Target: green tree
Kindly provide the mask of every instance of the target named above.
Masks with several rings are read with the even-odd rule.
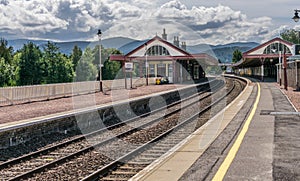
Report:
[[[70,59],[66,56],[60,53],[58,56],[57,69],[58,73],[56,78],[57,78],[56,82],[59,83],[72,82],[75,75],[75,72],[73,68],[73,64],[71,59]]]
[[[57,69],[57,65],[58,59],[59,49],[55,44],[48,41],[48,42],[44,48],[44,50],[42,60],[44,71],[43,79],[44,83],[56,83]]]
[[[73,68],[75,72],[76,70],[76,68],[80,59],[82,55],[82,51],[81,48],[76,45],[75,45],[72,52],[71,57],[72,62],[73,64]]]
[[[4,58],[2,56],[0,59],[0,85],[1,87],[6,86],[8,86],[11,79],[12,71],[11,66],[7,63],[6,63]]]
[[[66,56],[59,52],[59,47],[55,44],[56,43],[48,42],[45,47],[42,59],[42,67],[44,67],[44,83],[57,83],[70,82],[73,78],[75,74],[74,75],[73,65],[71,59],[67,58]]]
[[[97,74],[97,69],[96,65],[93,64],[94,59],[95,59],[93,51],[88,47],[89,48],[86,48],[79,62],[78,63],[76,70],[76,81],[89,81],[96,80]]]
[[[18,50],[15,54],[14,52],[13,61],[11,65],[13,67],[12,76],[10,83],[10,86],[15,86],[20,85],[19,82],[20,77],[19,74],[20,66],[18,65],[20,65],[22,53],[19,51]]]
[[[42,78],[43,72],[41,60],[42,54],[38,46],[37,46],[31,42],[28,42],[30,43],[24,45],[22,49],[20,51],[21,55],[19,65],[19,77],[18,84],[21,85],[32,85],[41,84],[42,82]]]
[[[280,35],[282,39],[295,44],[300,44],[300,32],[293,29],[287,29],[283,31],[280,34]]]
[[[102,76],[103,74],[103,80],[112,80],[116,78],[122,67],[121,68],[121,63],[116,61],[111,61],[109,60],[109,56],[112,54],[121,54],[121,52],[119,50],[115,49],[105,49],[104,52],[104,56],[103,56],[105,59],[104,66],[102,70],[103,71]]]
[[[8,44],[7,40],[6,40],[2,38],[0,40],[0,59],[2,56],[2,59],[3,57],[6,63],[12,63],[13,57],[13,49],[10,45],[8,48]]]
[[[98,66],[96,67],[99,67],[100,60],[99,59],[99,45],[96,45],[93,50],[92,52],[93,52],[94,57],[93,64]],[[101,58],[102,64],[103,64],[106,58],[104,57],[105,51],[104,47],[101,45]]]
[[[121,68],[121,63],[119,62],[114,61],[110,61],[109,58],[111,54],[120,54],[122,53],[118,50],[113,48],[104,49],[102,45],[101,47],[101,61],[103,65],[102,70],[102,76],[103,80],[111,80],[115,79],[119,72]],[[99,73],[99,47],[98,45],[93,49],[94,59],[93,64],[97,66],[98,71]],[[99,77],[99,75],[97,76]],[[99,80],[99,78],[97,79]]]
[[[14,85],[16,84],[15,77],[16,73],[15,71],[17,66],[16,65],[13,61],[13,48],[10,46],[8,46],[8,42],[5,39],[1,38],[0,39],[0,80],[0,86],[9,86]]]
[[[232,59],[232,63],[235,63],[241,60],[242,58],[242,52],[240,50],[236,49],[237,50],[234,50]]]

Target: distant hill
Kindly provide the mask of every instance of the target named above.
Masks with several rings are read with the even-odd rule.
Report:
[[[234,50],[238,49],[242,52],[244,52],[259,45],[258,43],[254,42],[236,42],[222,45],[214,45],[200,44],[192,46],[187,46],[187,51],[192,54],[199,53],[207,53],[218,58],[222,62],[231,62],[232,58],[232,54]],[[145,43],[148,40],[136,40],[128,38],[120,37],[116,37],[114,38],[110,38],[102,40],[102,45],[106,48],[115,48],[120,50],[124,54],[128,53],[132,50]],[[98,41],[94,42],[84,41],[73,41],[69,42],[55,42],[60,49],[61,52],[70,55],[75,45],[79,46],[83,51],[86,47],[94,45],[98,43]],[[47,42],[47,40],[37,40],[19,39],[14,40],[8,40],[8,45],[13,47],[15,51],[21,49],[23,45],[29,43],[27,42],[32,42],[42,48]]]
[[[230,63],[232,60],[232,56],[233,52],[237,49],[241,51],[241,52],[245,52],[259,45],[259,43],[253,42],[234,42],[236,43],[232,43],[221,45],[213,45],[201,44],[193,46],[188,46],[187,48],[188,52],[192,53],[206,53],[217,57],[221,62],[226,63]]]
[[[98,44],[98,41],[94,42],[86,41],[71,41],[69,42],[55,42],[60,49],[61,52],[65,54],[70,55],[71,54],[74,47],[76,45],[82,49],[83,51],[86,47],[91,46],[95,46],[93,45]],[[114,48],[118,49],[126,44],[127,44],[135,40],[128,38],[120,37],[116,37],[114,38],[110,38],[102,40],[101,43],[105,48]],[[6,40],[8,41],[8,45],[13,47],[15,51],[16,51],[22,48],[24,44],[26,44],[30,42],[32,42],[37,45],[42,49],[45,44],[49,41],[45,40],[40,40],[20,39],[16,39],[14,40]]]
[[[102,42],[102,43],[105,48],[114,48],[118,49],[123,46],[134,41],[136,41],[136,40],[128,38],[122,37],[113,37],[115,38],[104,39]]]
[[[42,46],[47,43],[47,40],[38,40],[22,39],[17,39],[13,40],[6,40],[8,41],[8,45],[14,47],[12,48],[16,51],[22,48],[24,44],[26,44],[30,42],[32,42],[38,46]]]
[[[146,43],[148,40],[142,40],[144,41],[139,40],[135,40],[135,41],[130,42],[126,44],[119,48],[120,51],[124,54],[126,54],[130,52],[136,48]]]
[[[74,41],[72,42],[60,42],[56,43],[58,47],[59,47],[61,52],[67,55],[70,55],[71,54],[74,47],[76,45],[83,50],[86,49],[91,42],[85,41]]]

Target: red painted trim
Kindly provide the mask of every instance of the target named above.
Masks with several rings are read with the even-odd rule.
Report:
[[[147,56],[147,60],[155,61],[168,60],[182,60],[199,59],[205,59],[213,61],[217,61],[217,59],[207,54],[201,53],[203,54],[192,54],[185,56]],[[123,61],[140,60],[145,60],[146,58],[145,56],[141,57],[127,57],[123,55],[110,55],[110,60],[113,61]]]
[[[252,59],[257,58],[278,58],[279,56],[279,54],[259,54],[255,55],[249,55],[243,56],[243,58],[247,58],[251,59],[252,57]],[[286,56],[292,56],[292,54],[286,54]]]
[[[161,42],[170,46],[180,52],[186,55],[190,55],[189,53],[180,48],[179,48],[171,43],[157,36],[155,36],[155,37],[147,41],[146,43],[149,44],[156,40],[160,41]],[[144,44],[142,45],[141,45],[124,56],[128,57],[141,49],[144,48]]]
[[[250,53],[255,51],[263,47],[276,41],[278,41],[284,44],[291,46],[293,45],[293,43],[286,41],[278,37],[275,38],[264,43],[252,49],[248,50],[248,51],[243,53],[243,57]]]
[[[123,55],[118,54],[116,55],[110,55],[110,61],[118,61],[125,60],[125,56]]]

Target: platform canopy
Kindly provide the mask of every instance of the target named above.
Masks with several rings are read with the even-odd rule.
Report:
[[[258,46],[243,53],[243,55],[242,60],[233,65],[233,67],[239,67],[237,68],[244,67],[258,67],[264,64],[265,60],[268,60],[279,59],[280,55],[284,54],[288,57],[292,55],[292,49],[293,43],[289,42],[277,37]]]
[[[160,60],[158,61],[187,60],[198,60],[207,65],[217,65],[218,63],[217,59],[216,58],[205,53],[193,54],[191,54],[182,48],[179,47],[163,39],[158,36],[155,36],[155,37],[147,41],[123,55],[111,55],[110,58],[111,61],[117,61],[132,62],[143,61],[147,58],[148,61],[153,61]]]

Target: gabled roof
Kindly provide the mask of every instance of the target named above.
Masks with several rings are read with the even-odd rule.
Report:
[[[139,41],[135,43],[132,44],[133,49],[127,53],[122,55],[121,54],[117,55],[110,55],[110,60],[113,61],[134,61],[145,60],[147,57],[147,60],[164,60],[168,61],[175,60],[183,60],[198,59],[202,61],[202,63],[204,63],[208,65],[216,65],[218,64],[218,60],[216,58],[205,53],[195,54],[191,54],[185,50],[181,48],[176,46],[169,42],[163,39],[158,36],[156,36],[152,38],[152,39],[144,41]],[[152,46],[154,46],[159,45],[165,48],[169,51],[169,55],[151,55],[145,56],[146,51],[145,46],[146,43],[147,45],[147,49],[148,49]]]
[[[148,46],[148,48],[150,48],[149,44],[150,45],[155,41],[161,42],[164,46],[164,47],[168,47],[175,50],[175,51],[179,52],[185,56],[191,56],[189,55],[191,54],[186,51],[178,47],[167,41],[163,39],[158,36],[155,36],[155,37],[147,41],[143,44],[139,46],[135,49],[126,54],[125,57],[135,56],[134,55],[135,53],[141,50],[145,50],[145,44],[149,45]]]
[[[238,62],[233,65],[235,67],[255,67],[259,66],[263,63],[262,60],[268,59],[279,58],[279,54],[278,52],[273,54],[265,54],[264,51],[268,46],[274,43],[280,43],[286,46],[291,50],[293,45],[293,43],[286,41],[278,37],[275,38],[270,40],[262,44],[247,51],[243,53],[243,57],[241,61]],[[286,56],[290,56],[292,54],[288,53],[287,52]]]
[[[293,43],[286,41],[278,37],[275,38],[270,40],[262,44],[247,51],[243,53],[243,57],[244,55],[248,55],[255,52],[260,49],[263,49],[268,46],[275,42],[279,42],[289,47],[290,47],[294,44]]]

